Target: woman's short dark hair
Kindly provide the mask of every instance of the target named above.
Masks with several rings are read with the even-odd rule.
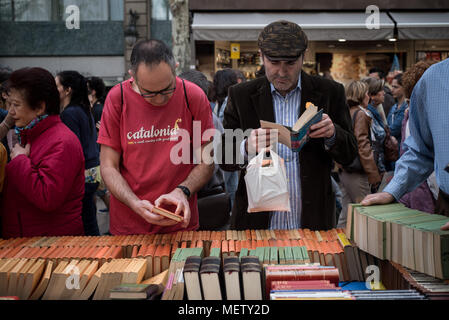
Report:
[[[43,101],[45,104],[45,113],[51,115],[58,115],[60,112],[60,102],[59,93],[53,75],[48,71],[42,68],[23,68],[13,72],[8,80],[7,89],[9,90],[14,89],[22,92],[25,100],[31,109],[35,110],[39,108]]]
[[[216,99],[220,105],[224,101],[228,94],[228,90],[230,86],[237,84],[237,76],[233,69],[224,69],[222,70],[217,71],[214,77],[213,82],[215,90],[215,95]]]
[[[87,79],[88,89],[89,90],[95,90],[96,94],[96,98],[101,102],[104,102],[105,99],[106,89],[104,82],[101,78],[97,77],[91,77]]]
[[[403,74],[401,73],[397,74],[396,76],[394,76],[393,80],[396,80],[401,87],[402,85],[402,78]]]

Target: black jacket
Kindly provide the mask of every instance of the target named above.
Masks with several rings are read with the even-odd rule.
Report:
[[[326,151],[324,145],[324,139],[311,139],[301,150],[299,159],[302,196],[302,211],[301,222],[302,228],[308,228],[314,230],[326,230],[334,227],[336,223],[335,208],[335,195],[332,188],[330,174],[334,160],[343,165],[351,164],[357,153],[357,143],[351,127],[351,120],[343,86],[334,81],[318,77],[308,75],[302,71],[301,76],[301,98],[300,115],[304,112],[306,102],[311,102],[320,108],[331,118],[336,129],[336,142],[330,150]],[[236,85],[230,88],[228,103],[224,113],[223,125],[225,129],[255,129],[260,127],[259,120],[275,121],[270,84],[265,76],[251,81]],[[231,219],[231,228],[239,230],[248,229],[265,229],[269,227],[269,213],[247,213],[248,202],[244,178],[245,174],[245,165],[239,165],[242,161],[239,150],[240,142],[228,135],[224,134],[219,156],[222,160],[221,168],[229,171],[242,170],[237,191]],[[224,151],[227,144],[232,144],[234,152],[233,159],[233,164],[226,164]]]

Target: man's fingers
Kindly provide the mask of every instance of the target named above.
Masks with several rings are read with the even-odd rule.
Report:
[[[449,222],[447,223],[441,227],[441,230],[449,230]]]

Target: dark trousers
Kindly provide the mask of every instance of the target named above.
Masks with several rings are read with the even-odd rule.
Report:
[[[449,195],[445,193],[440,189],[439,192],[438,197],[435,208],[435,213],[449,217]]]
[[[94,196],[97,189],[99,185],[98,181],[97,183],[85,183],[85,192],[83,200],[82,221],[83,219],[84,231],[86,236],[96,236],[100,235],[96,215],[97,211]]]

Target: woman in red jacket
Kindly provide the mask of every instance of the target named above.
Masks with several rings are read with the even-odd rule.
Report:
[[[83,235],[83,226],[81,216],[84,187],[84,158],[81,145],[75,134],[61,122],[59,116],[60,110],[59,95],[53,76],[46,70],[39,68],[25,68],[13,72],[9,80],[8,91],[8,98],[10,105],[10,112],[14,119],[19,141],[11,151],[11,161],[7,164],[2,209],[2,225],[3,237],[57,236],[68,235]]]

